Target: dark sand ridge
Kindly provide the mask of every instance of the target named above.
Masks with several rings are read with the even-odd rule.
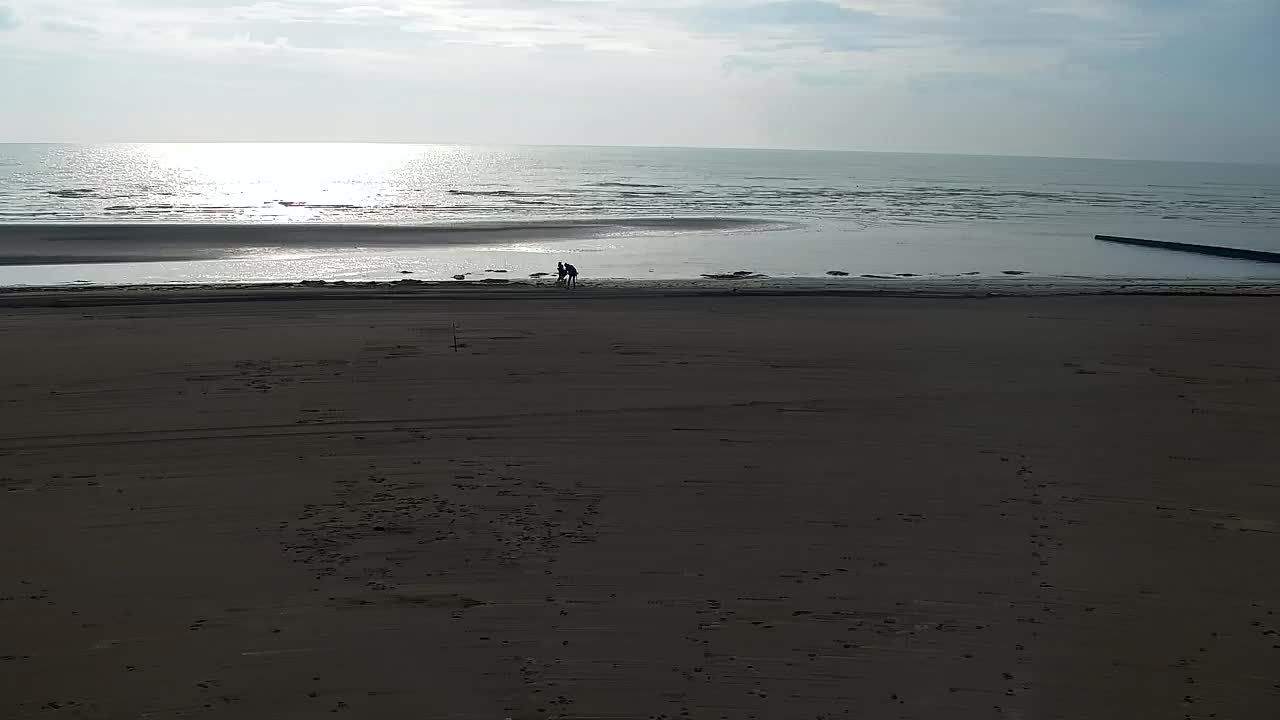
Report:
[[[973,272],[958,276],[912,277],[873,276],[822,278],[772,278],[743,270],[717,278],[660,281],[592,279],[577,290],[576,300],[700,297],[795,297],[1000,299],[1024,297],[1091,296],[1269,297],[1280,295],[1280,286],[1272,279],[1199,279],[1047,277],[973,277]],[[315,301],[320,300],[399,300],[407,302],[449,302],[460,300],[511,302],[563,301],[549,273],[538,273],[536,278],[511,280],[501,277],[479,275],[451,281],[425,281],[409,278],[393,281],[308,281],[281,283],[236,283],[108,286],[91,284],[0,287],[0,307],[15,308],[54,307],[92,307],[130,305]]]
[[[787,223],[731,218],[614,218],[443,223],[428,225],[372,225],[305,223],[254,224],[89,224],[0,224],[0,265],[74,264],[203,260],[237,256],[256,248],[305,248],[410,247],[479,245],[517,241],[560,240],[614,234],[764,229],[787,227]]]
[[[1280,713],[1277,536],[1279,531],[1280,305],[1275,298],[1057,297],[982,299],[688,295],[625,291],[516,302],[479,288],[417,297],[296,297],[294,302],[180,302],[158,290],[78,293],[80,308],[20,307],[0,312],[5,344],[0,434],[0,716],[115,718],[507,717],[1274,718]],[[140,293],[168,302],[113,306]]]

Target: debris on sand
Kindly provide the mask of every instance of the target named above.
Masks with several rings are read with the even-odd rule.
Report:
[[[844,277],[849,275],[848,271],[838,270],[830,270],[826,272],[827,275],[837,277]]]
[[[505,269],[486,269],[485,273],[506,273],[509,271]]]
[[[404,275],[413,274],[413,271],[406,270],[402,270],[398,273]]]
[[[547,272],[536,272],[530,274],[529,277],[537,279],[538,278],[546,277],[551,274]]]
[[[459,275],[454,275],[451,277],[455,280],[465,280],[467,275],[463,274],[457,274]]]

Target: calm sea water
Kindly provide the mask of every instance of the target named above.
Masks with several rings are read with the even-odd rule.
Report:
[[[512,278],[553,268],[559,258],[575,262],[587,277],[679,278],[744,269],[776,276],[822,276],[829,270],[882,275],[962,276],[1019,273],[1045,277],[1152,278],[1280,278],[1280,266],[1102,244],[1091,239],[1100,233],[1280,250],[1280,167],[894,154],[668,149],[366,145],[139,145],[0,145],[0,284],[67,282],[233,282],[314,279],[399,279],[405,270],[424,280],[503,269]]]

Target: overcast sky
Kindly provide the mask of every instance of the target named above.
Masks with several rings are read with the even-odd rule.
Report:
[[[311,140],[774,147],[1280,162],[1280,0],[366,0],[0,0],[0,141]]]

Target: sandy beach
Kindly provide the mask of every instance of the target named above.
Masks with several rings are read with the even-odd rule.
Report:
[[[1280,715],[1280,297],[888,297],[810,294],[501,291],[345,292],[306,288],[286,291],[33,291],[3,295],[0,435],[0,716],[7,718],[905,718],[1274,718]]]

